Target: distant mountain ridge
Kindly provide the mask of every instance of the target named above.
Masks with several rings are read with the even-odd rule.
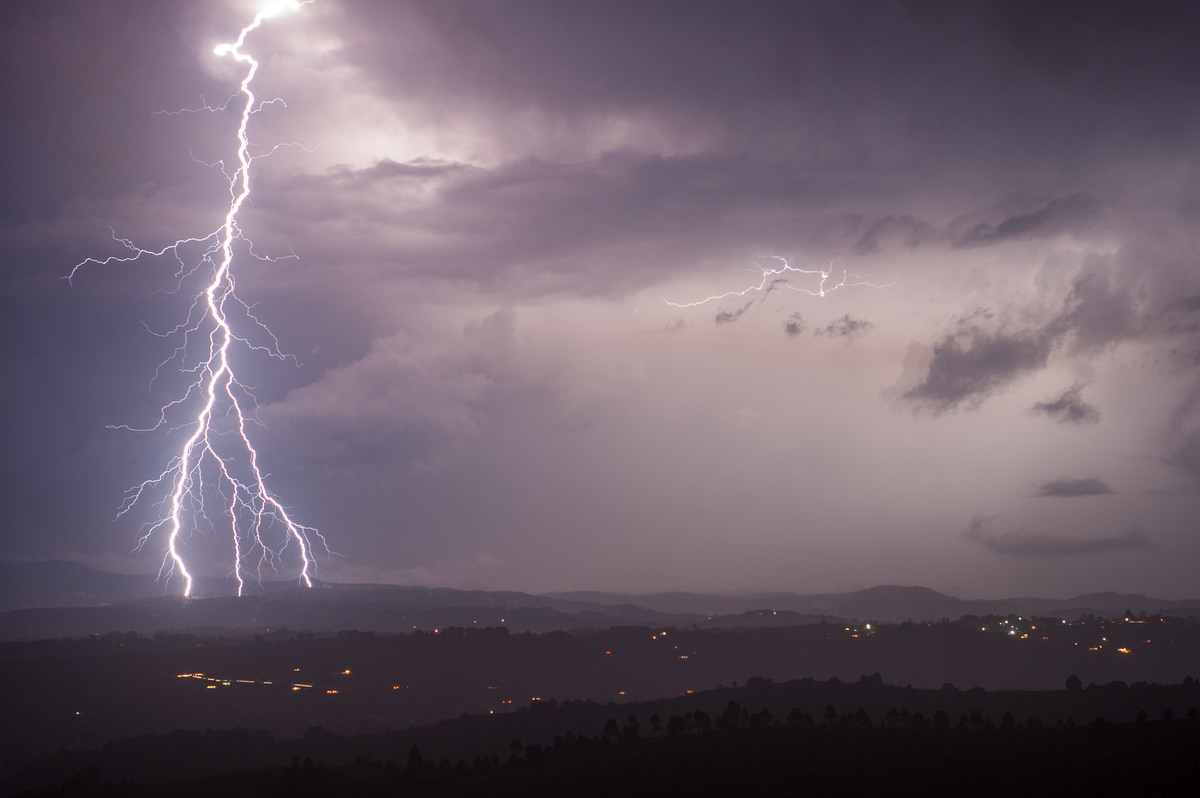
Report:
[[[1093,593],[1069,599],[1016,598],[991,600],[961,599],[921,586],[884,585],[851,592],[807,595],[780,592],[744,595],[714,595],[680,592],[642,595],[581,591],[537,595],[514,591],[492,591],[388,585],[360,585],[321,583],[309,591],[289,582],[263,583],[241,598],[229,595],[231,587],[225,580],[198,580],[200,596],[190,599],[164,594],[164,586],[152,577],[111,574],[70,562],[0,563],[0,640],[79,636],[116,631],[135,631],[146,635],[157,631],[224,630],[242,634],[287,629],[323,632],[348,630],[396,632],[452,626],[505,626],[517,632],[632,625],[695,626],[778,626],[821,622],[880,622],[927,621],[971,615],[1016,614],[1075,618],[1088,613],[1111,618],[1126,612],[1200,617],[1200,600],[1172,601],[1120,593]]]
[[[1200,615],[1200,599],[1176,601],[1112,592],[1093,593],[1066,599],[1024,597],[997,599],[961,599],[919,586],[884,585],[846,593],[815,594],[773,593],[728,596],[678,592],[657,594],[628,594],[582,591],[548,593],[549,597],[603,604],[630,604],[669,613],[697,613],[709,615],[729,615],[763,608],[809,615],[829,615],[853,620],[889,622],[922,621],[961,617],[965,615],[1010,614],[1077,617],[1089,613],[1112,618],[1126,612],[1154,614]]]

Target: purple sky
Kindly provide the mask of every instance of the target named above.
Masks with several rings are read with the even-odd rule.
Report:
[[[318,560],[321,578],[531,590],[849,590],[882,583],[921,584],[966,597],[1114,590],[1194,597],[1200,554],[1200,391],[1200,8],[1190,3],[735,2],[731,0],[319,0],[254,32],[247,47],[259,58],[258,96],[285,98],[254,117],[256,146],[298,142],[255,164],[255,195],[241,222],[259,252],[300,258],[238,263],[238,291],[300,365],[241,354],[238,366],[261,399],[257,440],[273,491],[342,556]],[[67,558],[124,571],[157,569],[161,540],[131,558],[141,524],[157,517],[151,503],[114,522],[123,491],[162,469],[177,438],[110,430],[106,424],[148,424],[182,383],[154,370],[174,345],[159,336],[188,313],[170,261],[88,268],[70,285],[61,278],[83,258],[119,254],[108,228],[151,249],[217,228],[224,210],[224,177],[202,163],[229,157],[233,115],[154,113],[225,102],[240,76],[211,50],[252,18],[255,2],[8,0],[0,6],[0,243],[1,557]],[[887,287],[849,286],[820,298],[784,287],[682,309],[671,306],[756,285],[775,255],[802,269],[843,268]],[[225,574],[220,547],[196,542],[199,571]],[[813,289],[814,278],[790,273],[789,286]]]

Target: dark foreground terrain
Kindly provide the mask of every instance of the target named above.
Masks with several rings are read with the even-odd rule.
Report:
[[[1013,615],[899,624],[835,623],[727,628],[629,626],[540,634],[474,626],[395,634],[349,631],[332,634],[282,630],[243,635],[105,633],[83,638],[0,644],[0,794],[61,795],[437,795],[836,794],[846,792],[904,793],[916,784],[926,793],[1019,794],[1171,794],[1176,780],[1195,776],[1200,722],[1200,622],[1169,617],[1031,618]]]
[[[253,596],[184,599],[162,596],[104,603],[98,596],[144,590],[147,586],[74,572],[86,607],[37,608],[33,603],[46,572],[8,586],[10,612],[0,612],[0,696],[0,795],[85,796],[668,795],[1186,795],[1200,779],[1200,625],[1192,604],[1100,593],[1050,604],[1036,598],[971,603],[922,588],[887,586],[847,594],[722,597],[680,594],[633,597],[587,594],[552,596],[380,586],[265,587]]]
[[[538,702],[508,715],[461,718],[431,727],[374,735],[341,736],[313,727],[300,740],[280,741],[265,731],[185,732],[146,736],[90,751],[49,757],[9,775],[8,789],[27,796],[436,796],[1023,795],[1189,795],[1200,777],[1200,712],[1195,705],[1179,714],[1172,707],[1200,701],[1200,685],[1122,685],[1018,694],[895,687],[871,675],[852,684],[803,680],[782,685],[755,678],[747,685],[656,702],[623,705],[588,702]],[[1119,716],[1137,703],[1155,710],[1137,709],[1132,720],[1114,722],[1091,713],[1098,708]]]
[[[109,633],[86,638],[0,644],[0,708],[6,721],[0,728],[0,757],[8,759],[73,748],[86,748],[139,734],[237,728],[264,729],[281,738],[297,738],[314,725],[345,735],[405,728],[469,714],[504,713],[538,700],[624,702],[681,696],[758,676],[781,682],[801,678],[856,680],[863,673],[880,673],[890,683],[937,689],[944,685],[995,690],[1056,690],[1071,673],[1083,683],[1179,683],[1200,669],[1200,622],[1163,618],[1065,621],[990,617],[949,622],[878,625],[810,624],[778,628],[684,629],[641,626],[540,634],[512,633],[502,627],[458,627],[393,635],[354,631],[326,634],[280,630],[254,636]]]

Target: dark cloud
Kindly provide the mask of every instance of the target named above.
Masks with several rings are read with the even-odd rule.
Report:
[[[1168,465],[1181,470],[1191,477],[1196,486],[1200,490],[1200,430],[1192,430],[1182,434],[1171,442],[1169,449],[1169,453],[1165,460]]]
[[[1115,494],[1114,490],[1101,479],[1094,477],[1087,478],[1064,478],[1046,481],[1037,486],[1037,497],[1061,497],[1068,498]]]
[[[1197,387],[1179,406],[1171,416],[1169,426],[1171,435],[1167,454],[1164,460],[1166,464],[1181,471],[1191,479],[1197,490],[1200,490],[1200,387]]]
[[[1072,333],[1071,347],[1074,351],[1089,354],[1108,345],[1137,335],[1140,331],[1136,300],[1132,287],[1114,285],[1114,280],[1106,271],[1086,271],[1075,280],[1061,316],[1052,326]]]
[[[1084,401],[1081,396],[1083,385],[1077,383],[1065,391],[1056,399],[1045,402],[1038,402],[1033,406],[1032,411],[1043,414],[1063,424],[1083,424],[1098,423],[1100,419],[1100,413],[1098,408]]]
[[[1055,340],[1040,330],[1019,333],[989,332],[968,323],[964,328],[947,336],[934,347],[927,371],[922,381],[903,395],[905,399],[935,414],[956,410],[962,407],[974,409],[991,394],[1030,372],[1044,367]]]
[[[992,310],[978,311],[961,318],[939,344],[934,344],[926,373],[915,387],[905,393],[903,398],[935,414],[962,408],[975,409],[989,396],[1030,373],[1044,368],[1056,347],[1063,346],[1068,354],[1086,359],[1114,344],[1141,336],[1149,323],[1140,316],[1132,290],[1118,285],[1108,262],[1093,256],[1074,280],[1061,308],[1043,324],[1008,331]],[[1033,409],[1065,423],[1097,422],[1100,412],[1080,399],[1081,386],[1074,386],[1055,401],[1035,404]]]
[[[1167,334],[1182,336],[1181,344],[1174,358],[1188,365],[1200,365],[1200,296],[1192,295],[1168,302],[1159,316],[1159,329]]]
[[[988,527],[996,519],[976,516],[964,532],[966,538],[980,544],[994,553],[1014,557],[1063,557],[1112,551],[1153,548],[1153,544],[1145,533],[1136,526],[1132,526],[1124,533],[1108,537],[1084,538],[1067,535],[1053,535],[1034,532],[1024,529],[1006,533],[991,532]]]
[[[1088,227],[1099,215],[1100,203],[1093,195],[1078,193],[1048,202],[1035,210],[1008,216],[997,223],[980,222],[972,226],[954,241],[954,248],[965,248],[989,245],[1019,238],[1080,232]]]
[[[447,96],[495,123],[499,135],[531,137],[530,125],[507,125],[505,115],[551,113],[566,136],[585,113],[655,116],[685,135],[701,135],[731,149],[788,150],[807,161],[878,167],[903,166],[947,175],[1019,164],[1033,175],[1089,162],[1117,148],[1152,140],[1164,151],[1190,152],[1198,113],[1192,101],[1199,60],[1190,37],[1200,14],[1191,4],[1161,3],[1149,8],[1116,2],[1035,4],[1003,2],[876,3],[867,11],[859,4],[762,0],[750,13],[729,3],[680,0],[646,3],[637,0],[481,3],[476,0],[448,0],[436,3],[371,4],[371,13],[344,12],[345,54],[369,81],[429,100],[421,124],[436,124],[458,109],[444,108]],[[379,30],[405,30],[404,47],[378,35]]]
[[[848,314],[834,321],[824,327],[816,329],[814,334],[818,336],[826,335],[832,337],[854,337],[863,334],[873,328],[874,324],[868,320],[856,318]]]
[[[1085,451],[1122,458],[1122,481],[1154,488],[1166,469],[1200,487],[1200,414],[1181,394],[1200,380],[1200,274],[1197,269],[1200,5],[1185,2],[884,0],[867,4],[803,0],[436,0],[321,0],[251,33],[262,97],[285,97],[253,118],[254,153],[296,141],[255,165],[255,189],[238,223],[259,254],[299,254],[277,264],[238,257],[238,290],[300,366],[240,350],[238,369],[261,401],[261,441],[280,495],[308,513],[347,557],[394,573],[453,572],[437,563],[494,562],[491,585],[504,588],[803,589],[899,581],[997,593],[1011,589],[1015,573],[989,557],[962,557],[929,529],[962,527],[955,499],[1072,470],[1029,472],[1051,434]],[[175,289],[179,264],[164,260],[91,269],[70,288],[57,278],[82,258],[123,250],[108,231],[152,247],[217,226],[229,188],[220,170],[193,161],[233,163],[230,114],[154,114],[229,96],[238,70],[211,50],[235,32],[246,2],[148,3],[144,0],[0,1],[0,133],[8,158],[0,162],[0,242],[8,278],[0,286],[0,403],[10,424],[0,432],[2,546],[20,553],[127,549],[143,519],[103,526],[122,490],[159,471],[176,439],[113,435],[104,425],[155,419],[158,399],[194,376],[154,370],[176,343],[143,334],[186,320],[189,298]],[[1021,574],[1020,589],[1085,592],[1127,585],[1182,594],[1194,588],[1195,520],[1143,490],[1105,499],[1039,502],[1009,491],[1006,501],[1058,536],[980,526],[976,542],[1007,554],[1044,555],[1137,546],[1144,536],[1046,523],[1087,512],[1156,519],[1157,559],[1132,573],[1117,559]],[[944,422],[871,412],[899,368],[908,406],[935,415],[970,409],[1030,377],[1018,407],[1074,428],[1054,429],[1019,412],[965,414]],[[819,275],[791,273],[788,285],[752,266],[774,253],[876,276],[896,289],[872,291],[852,276],[834,296],[819,296]],[[780,336],[855,336],[868,319],[879,327],[849,344],[804,349]],[[1025,491],[1050,496],[1097,495],[1083,480],[1057,479]],[[1087,375],[1089,398],[1120,397],[1120,413],[1093,408],[1063,374]],[[796,447],[821,468],[795,474]],[[769,295],[773,315],[742,319]],[[685,547],[687,567],[660,568]]]
[[[741,307],[731,311],[719,311],[714,318],[714,322],[718,325],[732,323],[736,321],[747,312],[756,303],[752,300]]]
[[[798,213],[848,189],[828,179],[804,175],[793,165],[760,163],[712,154],[671,156],[619,150],[581,163],[527,157],[488,167],[425,159],[408,163],[386,162],[363,168],[340,167],[267,185],[258,193],[257,206],[268,211],[280,238],[306,251],[306,261],[361,270],[369,263],[370,279],[407,277],[419,272],[438,280],[470,280],[486,286],[511,286],[514,290],[614,294],[643,289],[648,281],[661,281],[734,235],[741,236],[746,214]],[[655,273],[647,275],[640,260],[623,256],[603,257],[604,251],[620,252],[629,244],[661,247],[665,255]],[[760,300],[787,281],[781,278],[765,285]],[[579,257],[580,251],[596,253],[593,257]]]
[[[16,120],[13,109],[20,107],[20,124],[5,124],[2,137],[5,149],[22,155],[0,160],[0,185],[22,188],[0,192],[0,222],[54,218],[64,204],[80,198],[118,197],[135,186],[178,180],[195,171],[187,158],[177,159],[180,137],[170,129],[169,121],[152,113],[192,101],[197,93],[177,94],[180,85],[211,86],[201,64],[185,56],[192,47],[179,23],[180,9],[169,4],[117,3],[103,8],[90,3],[71,2],[54,7],[28,0],[0,3],[0,104],[9,120]],[[75,121],[81,118],[103,119],[103,124],[88,125],[87,135],[78,135]],[[122,10],[136,11],[134,25],[121,23]],[[38,168],[51,162],[57,168]]]
[[[872,254],[880,251],[886,246],[899,246],[909,249],[914,249],[923,243],[932,242],[936,236],[933,226],[906,214],[904,215],[888,215],[872,223],[863,233],[855,244],[855,250],[860,254]]]

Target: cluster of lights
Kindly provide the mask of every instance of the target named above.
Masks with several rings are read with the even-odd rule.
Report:
[[[657,641],[661,638],[665,638],[668,636],[668,632],[664,630],[651,635],[651,641]],[[686,660],[690,658],[690,654],[678,654],[678,658],[682,660]],[[679,644],[673,645],[673,650],[678,651],[679,649]],[[612,650],[605,650],[605,655],[612,655]]]
[[[844,627],[844,631],[848,633],[851,638],[858,638],[873,635],[877,632],[873,628],[871,623],[866,623],[860,628],[856,626],[848,626]]]
[[[252,685],[269,686],[276,683],[271,680],[229,679],[210,676],[200,672],[195,673],[181,673],[176,675],[178,679],[190,679],[208,682],[207,689],[216,689],[220,687],[229,687],[236,684],[243,685]],[[294,691],[298,691],[313,688],[313,684],[292,683],[288,686]]]
[[[206,689],[216,689],[220,687],[229,687],[235,685],[247,685],[270,686],[277,683],[272,680],[232,679],[211,676],[201,672],[180,673],[175,676],[179,679],[189,679],[207,682]],[[314,688],[314,684],[295,682],[285,684],[293,691],[297,692]],[[339,672],[341,676],[352,676],[352,670],[347,668]],[[334,695],[339,693],[339,689],[324,689],[325,694]],[[296,673],[300,672],[301,668],[293,668],[291,672]],[[392,689],[398,689],[397,685]]]
[[[1064,627],[1084,627],[1098,622],[1081,619],[1073,622],[1062,619],[1050,624],[1044,619],[1039,626],[1035,618],[1025,618],[1021,616],[1011,616],[996,623],[996,630],[1014,639],[1039,639],[1046,642],[1051,639],[1049,634],[1055,626]],[[1108,635],[1102,635],[1094,645],[1085,645],[1086,650],[1093,652],[1108,650],[1123,654],[1132,654],[1134,649],[1129,645],[1111,647]],[[1145,624],[1148,620],[1125,617],[1098,621],[1100,631],[1105,631],[1110,624],[1116,627],[1127,624]],[[979,626],[981,632],[990,632],[988,625]],[[1152,643],[1152,638],[1146,638],[1140,642],[1148,645]],[[1081,647],[1080,641],[1072,641],[1073,647]],[[1164,618],[1159,618],[1159,622],[1165,622]],[[1029,625],[1024,626],[1021,622]]]

